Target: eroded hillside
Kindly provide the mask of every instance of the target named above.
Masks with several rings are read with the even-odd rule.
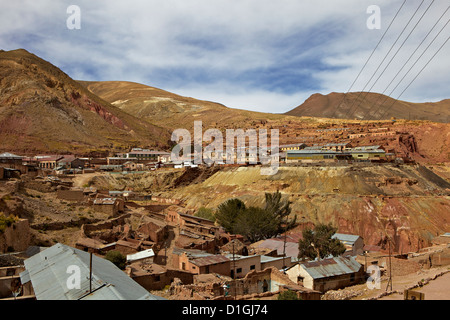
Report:
[[[400,165],[382,165],[376,166],[363,164],[348,166],[315,166],[281,167],[275,176],[262,176],[258,167],[223,168],[206,179],[197,180],[187,185],[176,184],[182,175],[182,171],[175,173],[150,173],[144,178],[140,178],[137,185],[132,178],[121,177],[127,180],[127,186],[132,189],[147,183],[152,193],[169,198],[181,200],[187,207],[195,210],[203,206],[214,208],[227,199],[238,197],[248,205],[264,205],[264,192],[273,192],[280,190],[292,203],[292,213],[296,215],[300,224],[298,230],[311,223],[330,222],[339,227],[339,232],[359,234],[364,237],[366,244],[380,245],[385,248],[388,237],[392,237],[397,252],[415,251],[419,247],[429,246],[433,237],[450,229],[450,183],[424,166]],[[118,178],[112,176],[95,182],[103,181],[103,186],[115,184]],[[125,185],[123,180],[120,185]]]

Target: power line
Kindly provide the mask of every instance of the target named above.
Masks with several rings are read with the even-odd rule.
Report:
[[[423,13],[419,19],[409,33],[390,60],[378,77],[374,83],[372,85],[362,100],[363,102],[367,96],[372,90],[373,88],[387,69],[390,65],[394,59],[403,47],[406,42],[409,38],[428,11],[435,1],[436,0],[433,0],[427,8]],[[360,102],[358,106],[355,108],[354,112],[361,106],[362,102]],[[367,110],[369,110],[369,112],[372,107]],[[352,113],[350,116],[353,115]]]
[[[365,68],[375,52],[382,41],[401,10],[407,1],[405,0],[404,1],[400,7],[397,11],[394,17],[391,21],[388,27],[385,31],[370,55],[366,61],[362,68],[353,82],[350,87],[344,95],[342,101],[338,104],[333,113],[332,118],[335,116],[337,111],[344,101],[346,97],[346,94],[350,92],[356,82],[359,78],[362,72]]]
[[[391,105],[390,107],[386,109],[384,113],[378,118],[378,120],[382,118],[386,113],[393,105],[403,94],[417,78],[428,65],[440,51],[448,41],[449,39],[450,41],[450,37],[449,36],[446,40],[436,52],[424,66],[419,72],[412,80],[408,85],[395,100]]]
[[[449,19],[447,22],[434,38],[412,66],[407,72],[404,76],[391,91],[388,96],[386,96],[384,100],[375,111],[373,114],[373,118],[379,112],[382,107],[389,97],[395,90],[400,84],[406,76],[411,70],[426,51],[436,39],[445,28],[450,21]],[[428,37],[442,18],[450,8],[450,5],[447,9],[421,42],[403,65],[401,69],[397,73],[385,89],[382,94],[388,89],[397,77],[408,63],[420,47]],[[373,107],[379,100],[383,98],[381,95],[375,102],[372,106]],[[367,110],[366,115],[365,113],[364,118],[368,115],[370,116],[370,110]],[[368,118],[371,119],[371,117]]]
[[[353,111],[353,106],[367,86],[372,80],[376,73],[377,73],[381,66],[389,55],[392,50],[400,38],[415,16],[422,5],[424,1],[425,0],[422,0],[422,1],[415,11],[413,15],[411,17],[408,22],[403,29],[400,34],[392,45],[388,52],[383,59],[371,77],[367,82],[363,89],[360,91],[357,97],[352,104],[346,115],[347,119],[352,113],[353,115],[354,111],[350,112],[352,109]]]

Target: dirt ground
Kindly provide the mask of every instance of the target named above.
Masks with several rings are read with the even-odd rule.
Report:
[[[425,295],[425,300],[450,300],[450,272],[449,272],[431,281],[427,284],[422,287],[419,287],[412,290],[424,293]],[[397,286],[393,280],[393,288],[407,287],[407,283],[414,284],[414,280],[417,280],[416,283],[423,279],[425,277],[425,273],[420,275],[410,275],[403,278],[396,280],[399,282]],[[404,295],[397,293],[395,293],[381,298],[378,300],[404,300]],[[446,268],[441,268],[437,270],[446,271],[450,270],[447,266]],[[431,269],[430,272],[431,275],[438,273]]]

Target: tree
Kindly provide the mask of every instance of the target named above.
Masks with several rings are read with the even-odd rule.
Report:
[[[277,228],[277,234],[280,234],[291,228],[295,225],[296,221],[296,215],[293,219],[289,220],[289,215],[292,210],[290,206],[293,203],[287,200],[282,200],[282,195],[277,189],[277,192],[272,194],[267,192],[265,195],[265,210],[269,212],[273,215],[276,220]]]
[[[244,202],[236,198],[234,199],[230,199],[219,205],[216,211],[215,216],[218,222],[225,230],[225,231],[233,234],[236,233],[234,229],[236,220],[239,215],[246,209]]]
[[[299,251],[298,258],[307,258],[313,260],[317,258],[322,259],[329,255],[336,256],[343,254],[346,250],[345,246],[337,239],[333,239],[332,236],[336,233],[337,229],[330,224],[326,225],[327,224],[320,224],[316,226],[314,230],[308,228],[303,231],[303,239],[299,240]]]
[[[248,239],[253,242],[276,236],[284,232],[296,223],[296,218],[290,220],[288,216],[291,212],[291,202],[282,199],[281,194],[278,190],[275,194],[265,193],[265,204],[264,208],[254,207],[250,207],[246,208],[245,204],[239,199],[234,199],[228,200],[220,205],[217,209],[215,214],[217,221],[227,232],[240,234],[244,236]]]
[[[278,228],[276,217],[269,211],[261,208],[255,207],[250,207],[241,212],[241,213],[236,219],[234,227],[234,232],[242,235],[252,242],[254,242],[274,236],[277,232]]]
[[[215,218],[213,210],[208,208],[202,207],[200,208],[199,208],[195,215],[195,216],[206,219],[213,221],[215,221]]]
[[[105,257],[105,259],[109,260],[110,261],[118,267],[119,269],[124,270],[126,265],[126,258],[123,254],[118,251],[112,250],[113,251],[108,251]]]

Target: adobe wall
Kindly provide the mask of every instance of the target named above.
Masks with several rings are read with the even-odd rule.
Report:
[[[193,283],[194,274],[184,271],[179,270],[167,269],[166,273],[158,274],[149,274],[138,276],[132,276],[133,281],[134,280],[147,290],[161,290],[172,283],[175,278],[180,279],[183,284],[188,285]]]
[[[15,251],[13,252],[21,251],[25,251],[28,247],[30,243],[31,237],[30,231],[30,227],[29,223],[27,219],[21,219],[17,221],[11,226],[6,228],[3,233],[0,233],[0,253],[4,253],[10,251]]]

